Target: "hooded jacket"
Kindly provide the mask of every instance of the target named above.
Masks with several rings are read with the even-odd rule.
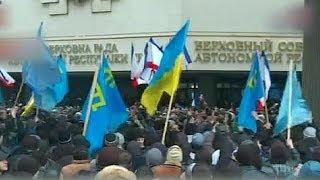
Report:
[[[299,174],[299,177],[303,178],[302,179],[307,177],[312,178],[320,178],[320,162],[316,161],[309,161],[305,163],[302,167]]]

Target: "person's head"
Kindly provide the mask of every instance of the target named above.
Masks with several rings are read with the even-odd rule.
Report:
[[[81,135],[82,131],[82,129],[81,125],[77,123],[74,123],[70,125],[69,128],[68,128],[72,136]]]
[[[79,134],[80,135],[77,135],[72,138],[72,142],[73,144],[76,148],[83,147],[89,148],[90,147],[90,143],[83,135]]]
[[[205,180],[206,179],[212,179],[212,169],[210,165],[201,163],[200,164],[196,164],[193,168],[192,173],[192,178],[195,179]]]
[[[117,147],[122,149],[123,147],[124,142],[125,144],[125,140],[123,134],[122,134],[118,132],[114,134],[116,135],[118,139],[118,143]]]
[[[28,151],[34,151],[38,149],[41,141],[40,137],[35,135],[28,135],[26,136],[22,139],[22,140],[21,144],[24,149]]]
[[[203,149],[198,152],[197,151],[196,158],[196,162],[206,164],[211,165],[212,161],[212,156],[213,150],[208,148],[204,148],[206,149]]]
[[[163,157],[165,157],[167,153],[167,147],[163,144],[160,142],[156,142],[158,143],[154,143],[151,147],[151,148],[155,148],[160,150],[162,154]]]
[[[119,155],[119,166],[126,167],[124,168],[131,169],[132,167],[132,157],[130,153],[126,151],[121,151]]]
[[[72,139],[71,134],[68,130],[59,130],[58,133],[59,133],[58,136],[58,140],[59,144],[66,144],[71,143]]]
[[[118,165],[119,163],[119,156],[120,152],[118,148],[114,147],[107,147],[103,149],[98,153],[98,155],[96,164],[99,169],[101,169],[107,166],[114,165]]]
[[[129,153],[133,156],[141,155],[142,153],[142,149],[140,143],[139,143],[136,141],[131,141],[127,144],[127,148],[126,148]]]
[[[155,148],[153,148],[149,150],[146,153],[146,165],[150,167],[151,167],[163,164],[164,159],[163,158],[162,154],[160,150]]]
[[[271,158],[270,160],[272,164],[285,164],[288,159],[289,159],[290,153],[288,149],[284,143],[278,140],[277,140],[273,142],[271,146]]]
[[[73,153],[73,159],[76,160],[88,160],[89,156],[88,158],[88,149],[85,147],[79,147],[78,149],[77,147]]]
[[[112,180],[136,180],[136,177],[134,173],[123,167],[114,165],[112,165],[107,167],[106,167],[99,172],[95,177],[95,180],[107,180],[105,179]]]
[[[204,134],[198,133],[197,133],[192,136],[192,140],[191,144],[193,149],[195,150],[199,150],[203,147],[205,139],[203,135]]]
[[[18,158],[16,164],[17,162],[17,167],[16,171],[18,172],[22,172],[27,173],[31,175],[34,175],[38,170],[40,166],[40,163],[35,159],[31,156],[27,155],[23,155]]]
[[[262,166],[262,160],[260,154],[260,150],[257,144],[251,141],[243,141],[239,146],[238,150],[236,154],[236,158],[240,165],[245,166],[252,166],[256,167],[256,169],[260,170]]]
[[[316,147],[311,148],[311,160],[309,163],[305,163],[300,170],[299,175],[300,179],[319,179],[320,171],[319,173],[318,163],[320,163],[320,146]],[[313,162],[316,161],[318,162]]]
[[[304,129],[303,134],[304,138],[315,138],[316,136],[316,129],[312,127],[308,127]]]
[[[104,142],[106,147],[117,147],[118,145],[119,140],[117,136],[115,136],[117,135],[113,133],[109,133],[105,135],[105,140]]]
[[[180,147],[176,145],[172,146],[168,149],[167,156],[165,164],[169,164],[174,165],[181,166],[181,163],[183,159],[183,156],[182,151]]]
[[[149,147],[153,144],[160,141],[159,135],[155,133],[147,133],[145,138],[144,141],[144,145],[145,147]]]
[[[315,146],[317,147],[313,147],[310,149],[311,153],[311,158],[312,160],[320,162],[320,146]]]
[[[0,162],[0,172],[3,172],[8,171],[8,161],[7,160],[3,160],[1,161]]]

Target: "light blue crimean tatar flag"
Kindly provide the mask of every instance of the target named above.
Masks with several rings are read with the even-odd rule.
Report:
[[[42,30],[42,22],[39,28],[37,37],[35,45],[37,49],[32,58],[28,57],[24,61],[22,72],[22,77],[25,83],[31,88],[34,95],[36,106],[44,110],[49,111],[53,109],[58,103],[62,101],[65,95],[68,91],[68,87],[67,74],[66,66],[61,56],[56,59],[52,54],[49,48],[45,43],[41,36]]]
[[[308,107],[307,102],[303,99],[302,94],[301,86],[297,78],[296,71],[294,70],[291,72],[289,72],[281,103],[278,116],[277,121],[274,128],[274,136],[278,135],[285,131],[288,128],[301,124],[308,122],[311,123],[312,121],[312,114]],[[291,117],[291,121],[288,121],[289,117],[288,116],[288,112],[289,108],[291,108]],[[291,92],[291,107],[288,106],[290,106],[289,104],[290,98],[290,94]]]
[[[114,132],[118,129],[120,125],[126,122],[128,118],[128,112],[126,111],[126,107],[118,90],[113,77],[112,72],[108,64],[108,60],[103,56],[102,62],[100,66],[97,79],[97,83],[95,89],[92,101],[90,117],[89,116],[88,121],[87,128],[84,134],[86,138],[90,143],[90,155],[93,156],[103,147],[104,139],[105,134]],[[86,113],[88,109],[88,99],[85,104],[82,112]]]
[[[257,129],[256,120],[253,115],[253,112],[256,111],[259,101],[264,95],[263,82],[261,78],[259,64],[259,56],[257,52],[253,53],[253,58],[251,68],[249,75],[244,92],[241,102],[239,111],[238,120],[238,124],[240,127],[248,129],[255,133],[257,132]]]

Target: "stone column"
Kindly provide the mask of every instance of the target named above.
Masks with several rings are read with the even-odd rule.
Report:
[[[304,42],[303,63],[302,81],[303,87],[304,95],[309,104],[313,114],[314,121],[319,128],[320,126],[320,0],[305,0],[306,6],[316,8],[316,14],[314,14],[313,19],[312,27],[305,30],[304,33]]]

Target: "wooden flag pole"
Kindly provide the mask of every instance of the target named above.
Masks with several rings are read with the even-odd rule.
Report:
[[[35,122],[38,122],[39,120],[38,113],[39,115],[39,110],[38,106],[36,106],[36,110],[35,119],[34,117]]]
[[[162,138],[162,144],[166,145],[165,144],[165,139],[167,131],[168,123],[170,115],[173,102],[174,97],[174,93],[173,93],[170,98],[170,100],[167,114],[165,124],[163,133]]]
[[[168,126],[168,123],[172,107],[174,97],[175,93],[175,86],[173,82],[172,86],[172,96],[171,94],[169,105],[167,114],[165,124],[163,133],[162,138],[162,144],[166,145],[165,144],[165,140]],[[182,64],[178,64],[178,69],[175,70],[177,71],[181,71],[178,73],[181,73]],[[175,76],[174,78],[179,78],[180,78],[180,74],[179,76],[178,74],[179,77]],[[175,79],[174,83],[175,82],[178,80],[176,79]]]
[[[94,76],[92,84],[90,90],[89,98],[87,108],[88,106],[86,113],[85,119],[83,132],[82,135],[85,136],[87,131],[87,126],[88,128],[89,121],[91,110],[93,108],[91,108],[93,100],[93,96],[95,91],[95,88],[97,84],[98,73],[101,65],[102,63],[100,63],[94,74]],[[102,62],[102,58],[101,61]],[[103,59],[103,56],[102,57]]]
[[[267,102],[265,102],[265,106],[264,110],[265,108],[266,119],[267,123],[270,123],[268,111]]]
[[[16,97],[13,107],[15,107],[16,106],[18,102],[23,88],[24,84],[24,80],[23,79],[20,85],[19,90]]]
[[[288,106],[288,116],[287,133],[287,140],[291,138],[291,130],[292,114],[292,89],[293,89],[292,85],[293,85],[292,79],[293,73],[292,75],[293,67],[293,62],[294,61],[290,60],[289,73],[289,97],[288,102],[289,100],[288,104],[289,108]]]

